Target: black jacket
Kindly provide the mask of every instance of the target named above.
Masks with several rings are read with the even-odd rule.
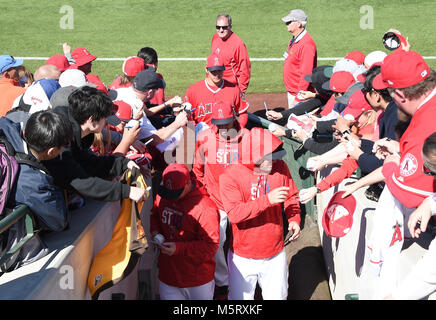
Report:
[[[59,106],[53,110],[67,117],[71,122],[73,129],[73,139],[69,148],[65,148],[57,158],[43,162],[46,167],[54,178],[55,184],[60,187],[66,189],[71,186],[83,196],[97,200],[104,201],[116,201],[129,197],[130,188],[128,185],[110,181],[115,177],[119,176],[126,170],[129,160],[124,157],[108,156],[96,156],[90,149],[94,139],[94,134],[90,134],[81,139],[81,127],[72,117],[68,111],[68,107]]]

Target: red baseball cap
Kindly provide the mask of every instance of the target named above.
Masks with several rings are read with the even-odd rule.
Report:
[[[183,191],[190,178],[190,174],[188,169],[185,164],[177,163],[173,163],[168,165],[165,169],[162,174],[162,181],[159,188],[158,193],[162,198],[169,200],[175,200],[179,198]]]
[[[207,59],[206,67],[209,71],[224,70],[225,70],[225,65],[220,56],[219,56],[215,54],[211,54]]]
[[[143,59],[139,57],[133,56],[132,57],[128,57],[123,63],[122,69],[124,74],[127,76],[132,77],[136,76],[139,72],[145,70],[145,63]]]
[[[120,120],[129,122],[133,117],[133,114],[131,105],[125,102],[120,100],[115,100],[117,101],[113,101],[113,102],[115,106],[115,116],[117,116]]]
[[[427,78],[430,73],[430,68],[420,54],[414,51],[397,50],[385,57],[381,66],[381,72],[373,79],[373,88],[377,90],[384,89],[388,87],[393,88],[404,88],[412,86]]]
[[[328,236],[333,237],[342,237],[346,235],[351,229],[353,222],[353,216],[356,206],[356,200],[354,196],[350,195],[345,198],[340,198],[345,191],[338,191],[333,195],[324,211],[322,219],[322,225],[325,232]]]
[[[325,82],[322,86],[323,89],[332,91],[342,93],[346,92],[349,87],[353,84],[355,83],[355,79],[353,75],[349,72],[345,71],[338,71],[333,73],[329,81]]]
[[[351,120],[355,120],[364,112],[369,110],[373,110],[371,106],[368,102],[362,90],[358,90],[351,95],[347,105],[343,112],[342,116],[346,119]]]
[[[97,57],[93,55],[85,48],[77,48],[72,51],[72,57],[74,58],[77,67],[84,65],[96,59]]]
[[[107,94],[109,94],[109,92],[106,86],[100,79],[97,75],[93,74],[87,74],[86,77],[87,82],[95,85],[98,90],[102,91]]]
[[[224,125],[229,123],[233,121],[234,119],[233,107],[232,106],[228,101],[219,101],[213,105],[211,123],[217,125]]]
[[[69,68],[70,66],[70,65],[67,58],[63,55],[57,54],[52,56],[46,61],[45,65],[53,65],[55,66],[62,72]]]
[[[365,55],[360,51],[351,51],[343,58],[348,59],[355,61],[358,65],[359,65],[364,63]]]

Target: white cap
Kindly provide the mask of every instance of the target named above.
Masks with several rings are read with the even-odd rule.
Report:
[[[60,75],[59,79],[59,83],[61,87],[72,86],[76,87],[80,87],[85,85],[93,87],[98,87],[94,84],[90,83],[87,82],[85,74],[83,71],[76,69],[67,69]]]
[[[289,14],[281,19],[283,20],[282,21],[286,23],[286,22],[293,21],[307,21],[307,16],[305,12],[303,10],[299,9],[293,9],[295,10],[291,10]]]
[[[373,51],[366,56],[364,60],[364,64],[369,68],[375,63],[380,62],[382,62],[387,55],[385,52],[381,51]]]

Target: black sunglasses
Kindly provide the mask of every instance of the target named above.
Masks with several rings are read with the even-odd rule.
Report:
[[[221,27],[223,30],[227,30],[229,28],[228,24],[227,26],[220,26],[216,25],[216,29],[219,30]]]
[[[288,25],[292,23],[293,22],[295,22],[295,20],[292,20],[287,22],[284,24]]]
[[[428,176],[434,176],[432,177],[436,176],[436,172],[431,171],[430,169],[425,166],[425,165],[424,163],[422,169],[424,174]]]

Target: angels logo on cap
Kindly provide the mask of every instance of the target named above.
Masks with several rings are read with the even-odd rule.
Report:
[[[322,225],[325,232],[328,236],[333,237],[342,237],[349,233],[351,229],[353,222],[353,216],[356,206],[356,200],[353,195],[350,195],[345,198],[341,198],[345,191],[339,191],[333,195],[324,211],[322,219]]]

